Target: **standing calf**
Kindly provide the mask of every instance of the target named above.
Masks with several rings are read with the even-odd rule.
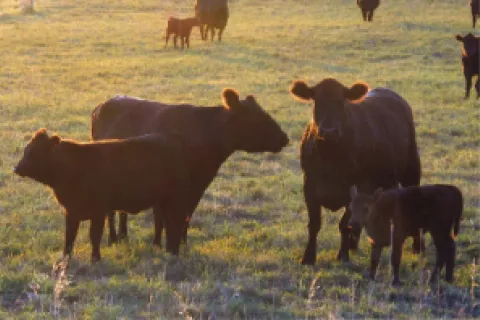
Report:
[[[473,28],[475,28],[477,16],[478,18],[480,15],[480,0],[471,0],[470,2],[472,17],[472,24]]]
[[[92,246],[92,263],[100,259],[99,247],[107,214],[115,210],[123,210],[130,213],[136,213],[151,207],[162,208],[163,217],[155,216],[155,238],[161,237],[162,220],[165,220],[167,235],[167,251],[177,255],[186,217],[186,207],[185,200],[189,194],[189,178],[184,170],[182,149],[175,141],[158,134],[147,135],[129,139],[109,140],[87,143],[78,143],[74,141],[61,139],[57,136],[48,136],[46,129],[39,129],[25,148],[23,157],[15,168],[15,173],[23,177],[28,177],[52,188],[59,203],[65,207],[66,226],[64,256],[71,256],[80,221],[90,220],[90,239]]]
[[[446,268],[445,280],[452,283],[456,247],[454,239],[458,232],[463,208],[463,199],[460,190],[454,186],[448,185],[426,185],[395,189],[383,192],[380,187],[372,196],[358,192],[355,186],[351,188],[352,200],[351,204],[352,216],[349,226],[354,229],[364,225],[372,244],[370,278],[374,279],[383,247],[392,245],[391,262],[394,276],[393,285],[399,285],[399,267],[401,259],[403,244],[407,236],[415,236],[426,231],[430,233],[436,248],[436,263],[429,282],[435,282],[444,264]],[[451,232],[453,228],[453,237]]]
[[[359,8],[360,8],[362,12],[363,20],[371,22],[373,19],[373,15],[375,10],[379,5],[380,0],[357,0],[357,4]]]
[[[180,36],[181,40],[181,48],[184,49],[184,45],[186,42],[187,48],[189,48],[190,38],[191,31],[194,26],[198,26],[200,25],[199,21],[196,17],[183,19],[173,18],[175,17],[169,17],[166,30],[165,44],[165,48],[167,47],[170,35],[174,33],[174,47],[177,48],[177,37]]]
[[[480,69],[480,58],[479,54],[480,48],[480,37],[475,36],[471,33],[466,34],[468,35],[462,36],[457,33],[456,38],[458,41],[463,43],[462,58],[463,71],[466,83],[465,92],[465,99],[469,98],[470,91],[472,84],[472,79],[476,74],[477,80],[475,86],[477,93],[477,100],[480,95],[480,75],[479,77]]]

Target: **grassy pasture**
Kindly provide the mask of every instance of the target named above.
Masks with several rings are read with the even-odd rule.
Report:
[[[209,318],[287,319],[292,318],[384,318],[471,317],[480,314],[479,230],[480,226],[479,189],[480,100],[463,100],[464,80],[461,70],[460,47],[453,35],[472,31],[467,0],[415,0],[383,1],[371,24],[364,23],[353,0],[230,0],[231,17],[221,44],[200,41],[198,29],[193,30],[190,50],[163,49],[166,20],[169,15],[187,17],[193,13],[193,0],[120,0],[111,2],[96,0],[38,0],[35,14],[21,14],[17,1],[1,0],[0,5],[0,313],[0,318],[148,319]],[[211,105],[220,104],[220,93],[225,86],[237,89],[242,94],[254,94],[289,134],[292,143],[279,155],[235,153],[224,165],[194,214],[188,244],[177,259],[150,245],[153,229],[151,213],[130,218],[130,243],[107,247],[104,235],[101,262],[91,267],[87,223],[81,226],[70,268],[65,274],[54,274],[51,268],[63,249],[64,213],[48,189],[36,183],[14,176],[12,170],[32,133],[42,126],[65,137],[89,140],[90,112],[97,104],[118,93],[164,101]],[[463,191],[465,200],[464,218],[457,241],[457,263],[454,286],[441,283],[433,289],[425,283],[434,261],[434,249],[429,237],[426,259],[405,252],[401,272],[405,287],[391,289],[388,250],[384,251],[376,283],[362,280],[362,273],[368,266],[369,244],[363,235],[359,253],[352,254],[352,262],[346,266],[334,260],[340,243],[337,224],[342,212],[324,212],[316,266],[306,268],[299,263],[307,238],[307,215],[302,192],[302,179],[298,156],[300,134],[311,117],[311,106],[294,100],[287,91],[293,79],[303,78],[311,84],[330,75],[347,84],[362,79],[373,87],[383,86],[396,90],[410,102],[414,111],[425,183],[453,183]]]

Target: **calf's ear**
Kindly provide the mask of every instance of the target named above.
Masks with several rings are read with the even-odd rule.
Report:
[[[462,42],[463,42],[463,37],[461,35],[457,34],[456,36],[456,40]]]
[[[291,86],[289,90],[292,95],[302,100],[309,100],[313,98],[314,93],[314,89],[308,86],[305,82],[300,80],[296,80]]]
[[[368,92],[369,88],[367,84],[362,82],[355,82],[351,87],[346,90],[345,94],[347,99],[352,101],[357,100],[361,98]]]
[[[39,128],[41,129],[37,130],[33,136],[33,139],[46,138],[48,138],[48,134],[46,129],[44,128]]]
[[[239,103],[239,96],[237,92],[235,90],[227,88],[226,90],[225,88],[222,94],[224,106],[229,109],[235,108]]]
[[[55,144],[59,144],[60,142],[60,137],[56,135],[54,135],[50,137],[50,141]]]

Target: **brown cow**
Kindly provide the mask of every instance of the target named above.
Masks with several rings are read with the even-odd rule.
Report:
[[[473,28],[475,28],[477,17],[480,17],[480,0],[471,0],[470,2],[472,18],[472,24]]]
[[[465,99],[469,98],[472,82],[473,77],[477,75],[477,80],[475,86],[477,93],[477,100],[480,95],[480,53],[479,55],[480,47],[480,37],[476,36],[469,32],[466,36],[456,35],[457,41],[462,42],[463,46],[462,55],[462,61],[463,71],[465,79],[466,84],[465,89]]]
[[[148,208],[162,206],[162,219],[166,220],[167,240],[167,251],[178,254],[186,213],[185,203],[190,195],[190,182],[185,170],[183,148],[174,140],[158,134],[147,135],[135,138],[84,143],[61,139],[57,136],[48,136],[46,129],[39,129],[25,148],[23,157],[15,168],[15,173],[23,177],[27,177],[44,184],[52,188],[58,201],[66,209],[66,230],[64,254],[67,258],[71,256],[80,221],[90,220],[90,239],[92,246],[92,263],[100,259],[100,251],[99,246],[103,232],[105,219],[108,213],[114,210],[123,210],[130,213],[137,213]],[[156,236],[158,231],[156,218]]]
[[[193,194],[188,203],[188,217],[192,215],[205,191],[215,177],[222,163],[235,151],[258,152],[279,152],[288,144],[289,140],[276,121],[261,107],[253,96],[247,95],[245,99],[240,100],[238,93],[231,89],[224,89],[223,94],[224,105],[212,107],[198,107],[186,104],[174,105],[122,96],[117,96],[99,105],[92,113],[92,139],[122,138],[155,132],[168,134],[173,133],[180,136],[186,146],[193,151],[191,156],[186,159],[193,185]],[[127,235],[126,214],[121,214],[119,236],[124,239]],[[117,238],[112,214],[109,221],[110,231],[110,243],[116,242]],[[160,239],[156,239],[154,243],[160,245]],[[188,229],[185,228],[184,240]]]
[[[357,0],[357,6],[361,9],[362,13],[363,20],[371,22],[373,19],[374,12],[378,7],[381,1],[377,0]]]
[[[446,266],[445,280],[452,283],[456,248],[454,238],[458,233],[460,220],[463,208],[463,199],[460,190],[454,186],[437,184],[393,189],[384,192],[380,187],[373,195],[358,193],[355,186],[351,188],[351,204],[352,216],[348,226],[356,229],[361,225],[366,226],[366,231],[372,243],[370,278],[374,279],[383,247],[392,245],[391,262],[394,276],[393,285],[400,285],[399,268],[403,244],[407,236],[416,236],[425,232],[430,232],[432,238],[436,248],[436,264],[429,282],[435,282],[443,266]]]
[[[200,31],[202,40],[207,40],[208,36],[208,31],[210,28],[211,34],[211,40],[212,42],[215,34],[215,29],[219,29],[218,36],[218,42],[221,42],[222,35],[225,28],[227,24],[229,17],[229,13],[228,0],[195,0],[195,15],[201,21],[200,27]]]
[[[174,38],[173,40],[175,49],[177,46],[177,37],[179,36],[181,39],[181,48],[184,49],[184,45],[186,42],[187,48],[189,48],[191,31],[194,26],[200,26],[200,21],[195,17],[183,19],[173,18],[175,17],[169,17],[166,30],[165,44],[165,48],[167,47],[170,35],[174,33]]]

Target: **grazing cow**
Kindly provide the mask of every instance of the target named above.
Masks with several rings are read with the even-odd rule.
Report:
[[[196,0],[195,7],[195,14],[200,21],[200,31],[202,40],[207,40],[209,28],[211,32],[211,40],[212,42],[215,34],[215,29],[218,29],[218,41],[221,42],[222,34],[226,26],[229,17],[229,13],[228,0]]]
[[[191,31],[194,26],[199,26],[200,24],[199,20],[195,17],[192,18],[180,19],[172,17],[169,17],[166,30],[165,44],[165,48],[167,47],[170,35],[174,34],[173,43],[174,41],[174,47],[177,48],[177,37],[179,36],[181,39],[181,48],[184,49],[184,43],[186,43],[188,49],[189,48]]]
[[[316,259],[316,238],[321,226],[321,206],[335,211],[343,207],[347,208],[340,221],[341,245],[336,259],[349,261],[349,249],[357,249],[360,230],[352,230],[347,227],[351,212],[348,207],[350,200],[349,188],[357,184],[362,192],[371,192],[379,187],[390,188],[400,182],[406,186],[419,185],[421,172],[419,155],[417,149],[412,111],[408,103],[396,93],[388,89],[380,88],[370,90],[366,84],[359,82],[348,88],[333,78],[328,78],[311,87],[302,81],[295,81],[289,91],[296,97],[305,101],[313,101],[313,119],[306,129],[302,138],[300,154],[301,165],[304,175],[304,195],[309,217],[308,231],[309,238],[303,258],[302,264],[314,264]],[[416,242],[415,246],[417,250],[421,243]]]
[[[480,95],[480,57],[479,53],[480,49],[480,37],[475,36],[471,33],[466,34],[468,35],[462,36],[457,33],[456,38],[458,41],[463,43],[462,58],[463,71],[466,83],[465,92],[465,99],[468,99],[469,97],[472,84],[472,78],[477,75],[477,80],[475,86],[477,93],[477,100]]]
[[[394,276],[393,285],[400,285],[399,268],[403,244],[407,236],[416,236],[425,232],[430,232],[432,238],[436,248],[436,263],[430,279],[431,283],[435,282],[443,266],[446,266],[445,280],[452,283],[456,248],[454,238],[458,233],[460,220],[463,208],[463,199],[460,190],[453,185],[434,185],[416,186],[389,190],[384,192],[380,188],[372,195],[358,193],[355,185],[351,190],[352,200],[351,204],[352,216],[350,223],[351,228],[357,228],[361,225],[366,226],[366,231],[372,243],[370,278],[374,279],[383,247],[392,245],[391,262]],[[451,233],[453,228],[453,238]]]
[[[188,217],[190,218],[205,191],[216,175],[223,162],[234,152],[238,150],[249,152],[278,152],[288,144],[289,139],[272,117],[262,109],[253,96],[249,95],[243,100],[239,99],[238,93],[231,89],[225,89],[223,93],[224,106],[198,107],[186,104],[176,105],[171,105],[128,97],[115,97],[99,105],[92,113],[92,139],[122,138],[155,132],[166,133],[175,133],[180,136],[186,146],[193,151],[191,156],[187,160],[193,187],[192,195],[188,200]],[[126,215],[121,213],[119,236],[124,239],[127,235]],[[110,230],[110,242],[116,242],[117,238],[114,225],[114,215],[111,213],[109,222]],[[188,220],[184,236],[185,241],[188,224]],[[159,241],[155,243],[160,245]]]
[[[473,28],[475,28],[477,17],[480,17],[480,0],[471,0],[470,2],[472,17],[472,24]]]
[[[186,219],[186,200],[190,194],[190,183],[184,163],[183,147],[174,140],[158,134],[147,135],[128,139],[110,140],[87,143],[79,143],[72,140],[65,140],[55,136],[49,136],[45,129],[39,129],[24,150],[24,155],[15,168],[15,173],[23,177],[28,177],[52,188],[58,201],[66,210],[66,226],[64,256],[71,256],[80,221],[90,220],[90,239],[92,246],[92,263],[101,259],[99,246],[103,232],[105,219],[108,213],[114,210],[123,210],[130,213],[137,213],[148,208],[162,206],[162,222],[166,221],[167,239],[167,251],[177,255]],[[158,230],[158,220],[156,216],[156,237]]]
[[[369,21],[369,22],[373,21],[373,18],[374,12],[378,7],[381,1],[377,0],[357,0],[357,6],[361,9],[364,22],[365,21]]]

